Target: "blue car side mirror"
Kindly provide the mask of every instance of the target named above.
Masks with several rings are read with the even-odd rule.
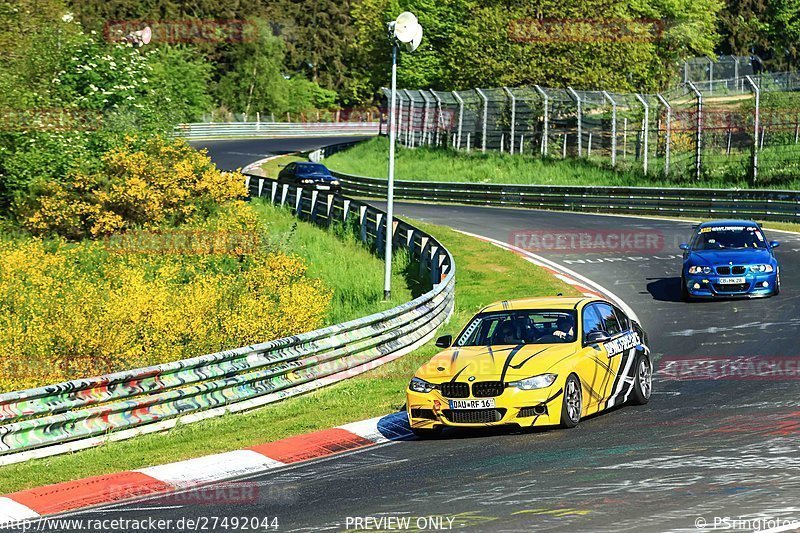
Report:
[[[681,250],[688,251],[689,249],[689,245],[685,243],[683,243],[679,245],[679,247]]]
[[[780,242],[778,241],[771,241],[770,244],[770,248],[776,248],[780,246]]]

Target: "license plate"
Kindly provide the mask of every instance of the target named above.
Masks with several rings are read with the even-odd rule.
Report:
[[[487,398],[489,399],[465,400],[449,400],[449,405],[451,410],[467,409],[467,410],[495,408],[495,398]]]
[[[318,185],[317,188],[319,190],[330,190],[330,186],[324,185]]]
[[[722,285],[737,284],[741,284],[745,283],[745,278],[741,277],[736,277],[732,278],[719,278],[718,283]]]

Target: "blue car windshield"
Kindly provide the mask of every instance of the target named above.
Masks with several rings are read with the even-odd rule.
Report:
[[[518,310],[516,311],[507,311],[489,312],[476,315],[456,340],[455,347],[502,345],[570,343],[576,340],[577,329],[576,314],[574,310]]]
[[[297,175],[319,175],[330,176],[330,172],[328,170],[324,165],[318,164],[304,164],[300,165],[297,165]]]
[[[693,243],[692,249],[696,251],[738,249],[763,249],[767,248],[765,239],[763,234],[759,228],[755,226],[706,226],[699,229]]]

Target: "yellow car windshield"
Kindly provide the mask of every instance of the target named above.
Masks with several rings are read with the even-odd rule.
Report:
[[[577,335],[576,313],[571,310],[508,310],[483,313],[476,315],[459,336],[455,344],[457,347],[472,346],[533,344],[559,344],[575,342]]]

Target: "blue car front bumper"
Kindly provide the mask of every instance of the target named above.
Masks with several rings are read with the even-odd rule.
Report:
[[[720,276],[713,274],[685,274],[684,278],[689,295],[695,298],[756,297],[765,297],[773,295],[777,290],[778,276],[777,272],[767,273],[748,273],[741,276]],[[744,278],[744,283],[726,284],[721,283],[721,279],[729,279],[733,277]]]

